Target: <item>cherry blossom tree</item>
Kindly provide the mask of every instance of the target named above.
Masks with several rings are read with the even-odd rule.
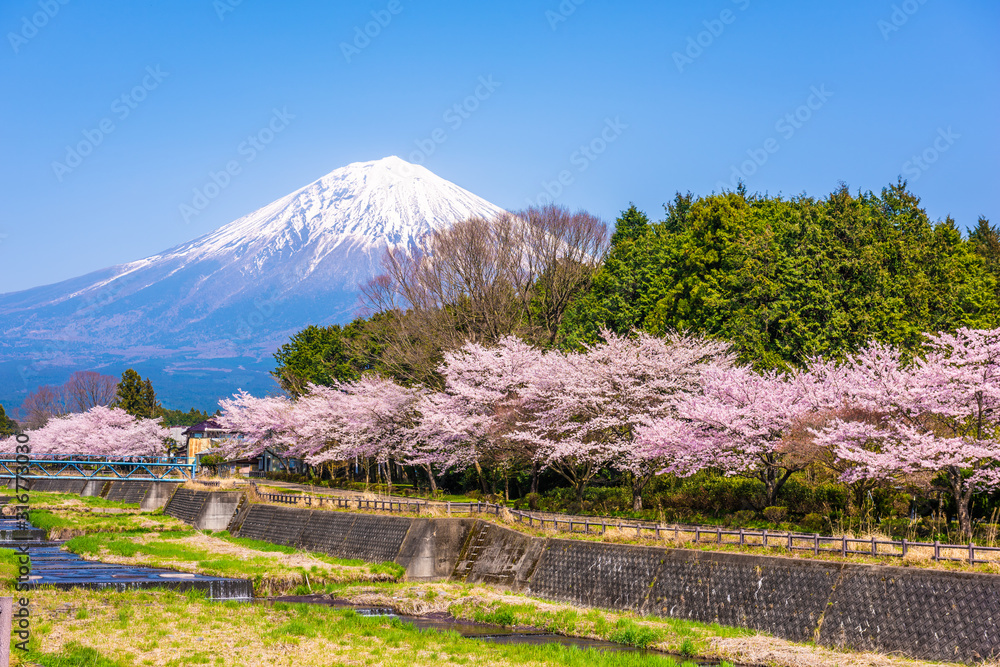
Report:
[[[219,404],[221,413],[215,420],[222,427],[237,434],[226,439],[213,452],[228,458],[254,457],[263,452],[265,448],[270,448],[279,453],[290,448],[287,432],[292,404],[286,397],[269,397],[257,398],[242,390],[230,399],[222,399]]]
[[[85,412],[51,418],[42,428],[27,432],[31,440],[32,453],[56,456],[97,456],[117,459],[141,456],[162,456],[165,452],[165,441],[169,434],[169,430],[162,426],[159,419],[136,419],[121,409],[96,406]],[[5,440],[0,447],[5,451],[14,451],[17,441],[12,437]]]
[[[733,360],[725,343],[675,334],[661,339],[641,332],[629,337],[602,330],[603,341],[578,353],[547,352],[532,369],[531,377],[523,392],[523,411],[526,417],[516,435],[538,446],[538,458],[573,484],[578,502],[582,502],[585,487],[603,465],[613,464],[629,472],[632,479],[633,508],[641,510],[641,492],[658,467],[655,463],[661,452],[639,445],[638,436],[641,429],[673,413],[678,399],[699,387],[702,374],[711,368],[727,368]]]
[[[848,361],[853,390],[845,398],[845,405],[860,407],[873,416],[863,420],[838,419],[818,432],[817,440],[834,451],[836,457],[851,464],[842,477],[848,482],[861,479],[884,479],[927,472],[943,474],[956,503],[960,531],[970,540],[972,532],[970,505],[975,494],[1000,487],[1000,335],[1000,330],[961,329],[954,333],[929,334],[926,355],[907,365],[901,361],[899,352],[885,345],[872,345]]]
[[[826,388],[833,381],[824,365],[822,373],[796,372],[785,374],[773,371],[759,373],[746,366],[724,368],[716,366],[705,370],[701,391],[686,394],[676,403],[676,414],[656,421],[641,431],[640,440],[649,453],[659,455],[666,463],[664,471],[685,476],[707,468],[717,468],[727,473],[758,478],[764,484],[765,506],[773,506],[782,487],[792,474],[809,463],[787,444],[803,418],[835,408],[837,393]]]
[[[515,337],[503,337],[491,348],[469,341],[457,351],[446,353],[438,370],[445,380],[445,391],[427,394],[421,401],[418,410],[421,416],[416,435],[424,450],[445,468],[474,466],[477,471],[484,492],[488,492],[483,467],[484,461],[501,466],[506,480],[512,466],[521,463],[533,466],[532,487],[537,491],[537,468],[534,449],[520,439],[506,437],[510,425],[518,416],[519,396],[543,354]]]
[[[309,386],[307,393],[293,404],[286,434],[296,454],[305,456],[308,463],[315,465],[353,459],[373,460],[380,466],[388,466],[391,460],[404,464],[425,459],[425,453],[414,448],[415,405],[424,391],[401,386],[383,377],[371,374],[353,382],[339,384],[332,387]]]

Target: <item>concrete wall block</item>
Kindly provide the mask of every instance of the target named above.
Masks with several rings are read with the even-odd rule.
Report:
[[[663,557],[662,550],[654,548],[558,539],[553,539],[547,544],[527,589],[528,594],[597,607],[638,611],[645,606]]]
[[[888,567],[850,565],[845,567],[843,579],[831,596],[831,603],[823,619],[818,642],[828,646],[885,652],[890,651],[924,659],[973,661],[993,658],[1000,654],[1000,577],[993,575]]]
[[[402,542],[395,561],[406,568],[406,577],[410,580],[424,580],[431,581],[448,579],[455,569],[464,543],[477,521],[470,519],[419,519],[410,519],[410,526]]]

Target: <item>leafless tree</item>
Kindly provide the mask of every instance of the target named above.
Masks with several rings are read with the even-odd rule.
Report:
[[[383,260],[384,273],[362,287],[368,310],[388,316],[384,357],[394,374],[431,385],[442,350],[455,349],[467,341],[489,344],[506,335],[514,334],[545,345],[555,344],[564,312],[574,296],[588,287],[592,274],[603,260],[607,247],[607,226],[599,219],[584,212],[571,213],[563,207],[547,206],[514,214],[504,213],[490,219],[473,217],[432,234],[423,250],[415,252],[403,248],[387,250]]]
[[[69,379],[63,386],[63,394],[68,412],[84,412],[96,406],[103,406],[108,405],[114,400],[118,382],[117,378],[92,371],[78,371],[73,373]]]
[[[53,417],[60,416],[67,413],[61,387],[45,385],[39,387],[25,398],[19,409],[19,421],[22,427],[27,430],[34,430],[42,427]]]

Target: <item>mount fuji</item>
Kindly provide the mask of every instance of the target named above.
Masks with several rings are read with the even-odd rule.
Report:
[[[13,407],[40,384],[61,383],[75,370],[96,370],[116,375],[129,366],[150,377],[160,396],[172,407],[213,407],[216,400],[241,388],[260,394],[277,389],[268,372],[273,369],[272,352],[305,325],[347,322],[358,305],[359,285],[380,272],[380,261],[386,247],[416,250],[429,233],[471,216],[494,216],[502,209],[421,167],[394,157],[350,164],[200,238],[152,256],[58,283],[0,296],[0,401]]]

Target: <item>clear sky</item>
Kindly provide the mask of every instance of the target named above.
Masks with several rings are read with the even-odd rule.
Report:
[[[148,255],[201,235],[348,163],[399,154],[509,210],[523,207],[550,189],[558,202],[612,219],[632,201],[657,220],[676,190],[706,194],[743,177],[750,191],[825,196],[843,180],[854,190],[879,190],[902,174],[935,220],[950,214],[965,228],[983,214],[1000,224],[998,98],[1000,94],[1000,4],[992,0],[844,0],[833,2],[734,0],[631,2],[560,0],[489,2],[186,0],[160,2],[57,0],[6,0],[0,4],[0,156],[0,293],[50,283]],[[219,175],[230,162],[239,167],[236,175]]]

